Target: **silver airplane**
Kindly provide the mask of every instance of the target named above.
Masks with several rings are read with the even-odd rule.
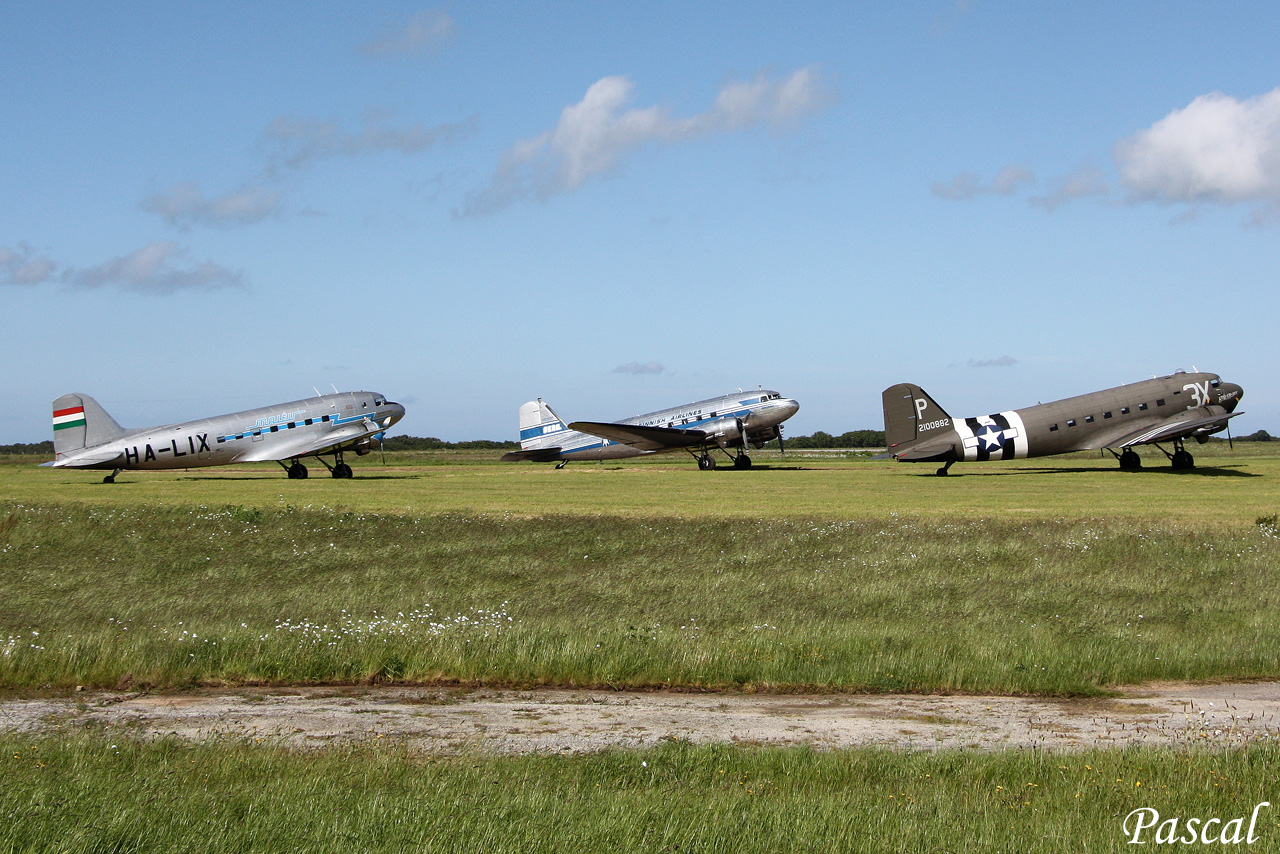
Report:
[[[713,450],[721,450],[732,460],[735,468],[751,468],[750,447],[758,448],[776,438],[782,450],[782,423],[797,412],[800,404],[774,391],[760,389],[721,396],[614,422],[575,421],[567,424],[540,398],[521,405],[519,412],[521,450],[503,455],[502,461],[556,462],[559,469],[572,460],[606,460],[682,450],[690,453],[703,471],[716,468]]]
[[[103,481],[110,484],[122,470],[178,469],[261,461],[278,461],[291,479],[307,478],[308,472],[300,459],[310,456],[320,460],[335,478],[352,478],[352,470],[342,457],[347,450],[363,456],[371,451],[373,441],[404,416],[404,407],[374,392],[358,391],[332,394],[188,422],[136,430],[124,430],[90,395],[66,394],[53,401],[54,460],[45,466],[113,470]],[[321,455],[334,455],[334,465],[330,465]]]
[[[1036,457],[1085,450],[1109,450],[1125,471],[1141,469],[1141,459],[1132,447],[1152,443],[1166,454],[1175,470],[1193,469],[1195,460],[1183,443],[1190,437],[1203,444],[1213,434],[1226,429],[1244,394],[1241,387],[1209,372],[1178,373],[1030,407],[971,418],[954,419],[918,386],[907,383],[891,386],[882,393],[887,451],[875,459],[893,458],[901,462],[943,462],[936,474],[945,475],[954,462]],[[1173,452],[1163,449],[1162,443],[1172,443]]]

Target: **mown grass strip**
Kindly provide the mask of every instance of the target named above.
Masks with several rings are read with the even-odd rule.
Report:
[[[1270,743],[1232,750],[1163,748],[1081,752],[899,753],[882,750],[820,752],[809,749],[697,746],[675,741],[649,750],[615,750],[583,756],[495,756],[418,757],[385,742],[305,753],[250,742],[139,742],[120,734],[89,732],[56,737],[0,736],[0,818],[5,826],[0,851],[198,850],[203,851],[465,851],[504,852],[639,850],[670,851],[1011,851],[1129,851],[1123,820],[1136,808],[1153,808],[1164,821],[1219,818],[1215,833],[1235,817],[1247,823],[1258,804],[1274,800],[1280,749]],[[1280,843],[1280,809],[1258,809],[1255,850],[1270,850]]]

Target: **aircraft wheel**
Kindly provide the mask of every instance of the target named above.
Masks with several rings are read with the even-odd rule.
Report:
[[[712,470],[716,467],[716,459],[709,454],[704,454],[698,458],[698,464],[700,469],[705,471]]]
[[[751,459],[748,455],[742,454],[734,458],[734,467],[737,469],[750,469],[753,463]]]
[[[107,475],[109,476],[104,476],[103,481],[104,484],[111,483],[115,483],[115,475]]]
[[[298,461],[289,467],[288,472],[288,477],[291,479],[304,479],[308,477],[308,471],[306,467]]]
[[[348,479],[353,477],[353,472],[349,465],[342,463],[338,463],[333,470],[333,477],[344,479]]]
[[[943,466],[936,470],[936,475],[940,477],[948,477],[948,466]]]
[[[1173,456],[1171,461],[1172,467],[1176,470],[1185,470],[1194,468],[1194,459],[1191,453],[1184,450],[1176,452]]]
[[[1135,452],[1131,450],[1126,450],[1121,454],[1119,462],[1121,469],[1127,471],[1135,471],[1140,470],[1142,466],[1141,457]]]

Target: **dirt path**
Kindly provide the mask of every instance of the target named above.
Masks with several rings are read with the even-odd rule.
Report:
[[[1158,685],[1136,688],[1119,698],[1062,700],[987,696],[854,695],[802,696],[612,692],[572,690],[473,691],[403,688],[244,689],[176,694],[81,693],[69,698],[0,699],[0,730],[41,733],[77,725],[95,725],[148,737],[174,736],[192,740],[221,736],[257,738],[308,747],[389,738],[406,741],[413,750],[440,754],[472,749],[498,753],[588,752],[614,746],[642,746],[673,738],[704,742],[812,745],[827,748],[880,745],[906,749],[970,748],[988,750],[1031,747],[1057,749],[1200,742],[1235,744],[1280,736],[1280,682],[1224,685]]]

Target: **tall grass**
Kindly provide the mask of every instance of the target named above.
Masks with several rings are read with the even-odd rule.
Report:
[[[1262,678],[1280,676],[1280,541],[1267,525],[1208,531],[1174,525],[1070,519],[952,521],[907,517],[837,521],[793,519],[737,520],[450,513],[424,516],[245,507],[34,505],[7,502],[0,512],[0,686],[184,686],[202,684],[401,681],[513,685],[668,686],[762,690],[982,691],[1076,695],[1152,679]]]
[[[613,750],[586,756],[420,757],[386,743],[299,753],[266,744],[220,741],[197,744],[135,741],[122,734],[88,732],[51,739],[1,735],[0,851],[482,851],[486,852],[591,851],[1009,851],[1128,851],[1123,822],[1132,809],[1154,807],[1164,820],[1249,818],[1256,805],[1268,800],[1255,830],[1259,850],[1274,850],[1280,837],[1274,787],[1280,750],[1270,743],[1226,751],[1206,749],[1133,749],[1088,752],[898,753],[885,750],[818,752],[809,749],[699,746],[674,741],[646,751]]]

